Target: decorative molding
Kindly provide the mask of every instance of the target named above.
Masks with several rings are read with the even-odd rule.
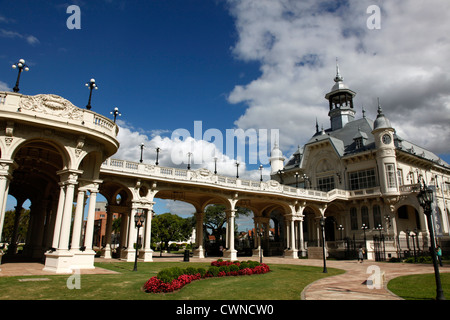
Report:
[[[51,115],[69,119],[78,120],[83,120],[83,111],[75,106],[69,101],[57,95],[45,94],[40,95],[32,96],[22,96],[22,97],[19,103],[19,108],[23,110],[28,110],[49,115]]]

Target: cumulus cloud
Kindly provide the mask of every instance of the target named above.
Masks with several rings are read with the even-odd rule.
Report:
[[[189,162],[192,171],[201,168],[205,168],[213,172],[217,168],[218,175],[232,176],[236,176],[238,169],[240,178],[255,180],[259,180],[261,172],[257,169],[249,170],[245,161],[239,161],[239,169],[236,165],[236,159],[228,156],[222,148],[218,147],[217,141],[210,142],[206,140],[196,138],[188,132],[184,132],[184,136],[181,134],[184,129],[179,129],[172,132],[170,137],[160,135],[160,131],[145,133],[136,128],[131,127],[121,120],[118,120],[119,130],[117,138],[120,144],[120,148],[113,158],[139,162],[141,155],[141,144],[144,144],[142,159],[144,163],[155,163],[157,155],[156,149],[159,148],[158,161],[160,166],[183,168],[187,168]],[[263,177],[268,178],[269,174],[269,170],[267,166],[263,171]],[[214,158],[217,158],[217,165]]]
[[[0,29],[0,37],[11,38],[16,38],[25,40],[28,44],[32,45],[36,45],[40,43],[39,39],[32,35],[24,35],[18,32],[14,31],[7,30],[3,29]]]
[[[320,127],[329,128],[328,105],[324,97],[334,84],[335,60],[337,56],[345,83],[356,92],[355,107],[360,117],[363,106],[370,118],[375,119],[378,97],[386,115],[401,136],[439,154],[450,154],[450,145],[441,142],[450,139],[450,91],[450,61],[447,57],[450,47],[447,23],[450,13],[450,2],[436,0],[427,1],[413,0],[407,2],[362,0],[334,1],[301,0],[228,0],[229,10],[235,21],[238,39],[232,50],[236,58],[246,61],[256,61],[260,63],[261,75],[249,83],[235,87],[228,97],[230,103],[247,103],[248,109],[234,124],[241,128],[280,128],[280,146],[286,154],[291,152],[304,143],[315,133],[315,122],[317,117]],[[371,15],[366,9],[375,3],[381,10],[380,29],[368,29],[367,22]]]

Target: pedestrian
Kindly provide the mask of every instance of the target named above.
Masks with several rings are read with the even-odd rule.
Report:
[[[436,249],[437,256],[439,263],[441,267],[443,266],[442,261],[442,251],[439,245]]]
[[[358,250],[358,262],[362,263],[364,258],[364,253],[365,253],[363,248],[360,246]]]

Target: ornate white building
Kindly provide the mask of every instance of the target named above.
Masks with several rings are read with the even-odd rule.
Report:
[[[276,146],[272,160],[272,178],[287,185],[333,193],[344,193],[353,195],[349,199],[332,201],[328,204],[325,212],[326,222],[326,235],[329,250],[337,254],[345,247],[365,238],[368,242],[363,244],[371,253],[377,244],[372,239],[382,236],[384,240],[383,248],[386,258],[395,256],[414,250],[427,250],[428,228],[423,212],[417,200],[417,190],[419,178],[429,186],[435,188],[435,204],[434,217],[437,239],[443,246],[448,246],[449,235],[450,193],[450,165],[428,150],[398,136],[379,104],[377,118],[373,121],[365,116],[364,110],[361,118],[357,119],[353,103],[356,93],[346,86],[337,66],[337,72],[332,89],[325,96],[329,103],[330,129],[320,131],[316,122],[316,132],[307,143],[293,154],[285,165],[280,150]],[[304,240],[312,245],[317,241],[318,216],[312,212],[304,211]]]
[[[117,139],[118,127],[113,121],[88,109],[80,109],[62,97],[51,95],[28,96],[12,92],[0,92],[0,235],[3,230],[7,197],[11,195],[17,199],[16,222],[20,217],[21,207],[26,199],[31,201],[29,226],[23,255],[44,260],[45,269],[60,273],[70,273],[77,268],[94,268],[93,236],[97,193],[101,193],[107,201],[106,245],[102,250],[102,257],[111,258],[111,233],[113,212],[122,216],[119,248],[120,259],[133,262],[137,255],[143,261],[152,261],[151,230],[153,207],[155,198],[183,201],[192,204],[195,209],[196,226],[195,257],[205,257],[203,226],[205,208],[211,204],[223,204],[227,211],[227,226],[234,226],[236,207],[242,206],[252,210],[255,228],[260,236],[253,244],[253,255],[282,255],[286,258],[315,257],[320,256],[321,221],[325,221],[325,237],[329,255],[350,257],[357,243],[367,247],[369,260],[401,256],[412,249],[426,251],[429,245],[429,227],[417,199],[417,182],[419,177],[435,190],[434,226],[440,243],[446,245],[449,235],[450,166],[431,152],[399,137],[380,107],[375,122],[364,116],[357,120],[353,104],[354,92],[345,86],[338,70],[333,88],[325,97],[329,101],[331,129],[319,131],[318,125],[311,139],[288,159],[287,163],[278,145],[271,154],[272,179],[268,181],[253,181],[217,175],[205,169],[194,170],[166,167],[111,158],[120,147]],[[237,258],[234,228],[227,228],[224,257],[233,260]],[[135,218],[138,214],[146,217],[141,229],[136,227]],[[82,233],[83,217],[88,198],[86,227]],[[137,253],[135,244],[139,234],[143,240]],[[10,254],[15,254],[13,238]]]

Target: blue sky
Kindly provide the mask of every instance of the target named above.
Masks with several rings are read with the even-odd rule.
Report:
[[[183,128],[193,133],[195,121],[202,121],[203,130],[213,128],[225,133],[225,129],[278,129],[281,150],[288,157],[314,134],[316,118],[325,128],[329,128],[328,105],[323,96],[332,88],[337,56],[345,83],[356,92],[355,105],[359,117],[363,106],[368,117],[375,118],[378,97],[386,115],[401,136],[433,151],[450,163],[450,126],[450,62],[447,58],[450,47],[447,25],[450,13],[450,4],[444,0],[390,2],[362,0],[333,1],[329,0],[136,0],[129,1],[105,0],[42,1],[35,0],[1,1],[0,6],[0,90],[12,90],[17,74],[10,66],[22,57],[31,68],[21,79],[21,93],[29,95],[48,93],[62,96],[81,108],[86,105],[89,93],[84,84],[92,78],[96,79],[99,90],[93,93],[92,110],[109,117],[112,109],[117,106],[123,115],[119,118],[121,147],[117,157],[139,161],[139,143],[146,143],[145,162],[154,159],[156,146],[163,147],[162,165],[171,165],[168,153],[174,142],[170,140],[173,130]],[[78,5],[81,11],[81,30],[68,30],[66,23],[71,14],[66,13],[68,5]],[[381,9],[381,28],[376,30],[369,29],[367,7],[377,4]],[[257,163],[240,166],[244,177],[258,179]],[[221,170],[225,174],[234,175],[234,156],[223,159]],[[166,203],[159,206],[160,211],[187,211]],[[200,165],[211,169],[211,158]],[[268,164],[264,172],[268,178]]]

